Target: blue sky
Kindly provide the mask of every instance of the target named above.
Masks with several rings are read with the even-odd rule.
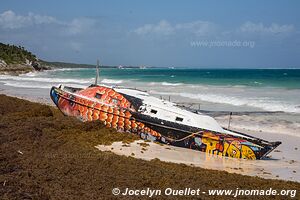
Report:
[[[300,67],[300,21],[300,1],[229,1],[166,0],[162,1],[112,0],[77,1],[67,0],[62,1],[56,0],[49,1],[31,0],[22,1],[18,0],[2,0],[0,10],[0,42],[22,45],[43,59],[51,61],[61,61],[81,63],[94,63],[98,57],[103,65],[138,65],[168,67],[274,67],[286,68]]]

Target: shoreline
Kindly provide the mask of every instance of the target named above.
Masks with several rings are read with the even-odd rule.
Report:
[[[287,113],[283,112],[253,111],[237,111],[233,113],[231,121],[231,128],[237,131],[252,135],[256,137],[264,139],[271,142],[278,141],[282,141],[282,144],[274,151],[270,154],[269,161],[270,166],[265,167],[262,161],[250,166],[248,163],[238,161],[238,164],[252,171],[249,175],[258,176],[265,178],[272,178],[296,181],[300,182],[300,159],[298,155],[300,150],[300,137],[299,133],[300,129],[300,118],[298,114]],[[19,88],[5,85],[0,82],[0,94],[3,94],[35,102],[41,103],[45,105],[54,106],[49,96],[49,89],[33,88]],[[224,127],[228,127],[229,112],[225,111],[203,110],[201,111],[213,117]],[[235,167],[230,164],[215,168],[211,163],[207,165],[212,169],[223,170],[246,175],[245,171],[238,168],[237,170],[231,170],[237,167]],[[202,154],[196,163],[192,159],[184,162],[175,161],[177,162],[186,164],[191,163],[196,166],[205,167],[200,163],[207,160]],[[169,158],[163,156],[158,159],[169,161]],[[115,153],[128,156],[127,154],[113,151]],[[162,150],[167,156],[169,152],[164,149]],[[280,165],[285,166],[284,169],[280,169]],[[218,106],[222,108],[222,104]],[[139,158],[143,159],[143,155]],[[217,160],[215,163],[221,162]],[[225,110],[227,108],[225,104]]]
[[[100,198],[112,198],[111,189],[117,187],[123,189],[127,187],[138,188],[143,188],[147,187],[161,189],[170,187],[183,189],[187,187],[204,190],[215,189],[234,189],[238,188],[255,189],[267,189],[272,188],[278,190],[286,189],[297,190],[300,186],[299,182],[265,179],[255,176],[254,177],[237,174],[235,169],[230,173],[220,170],[215,170],[161,161],[157,158],[146,161],[138,158],[137,153],[127,156],[117,155],[111,152],[98,150],[94,146],[103,145],[115,145],[111,142],[119,142],[124,150],[135,144],[145,149],[143,155],[151,151],[150,147],[159,152],[159,147],[166,148],[153,142],[148,145],[136,143],[146,143],[140,141],[132,134],[115,132],[114,130],[105,128],[100,122],[93,122],[83,123],[70,117],[63,116],[56,108],[11,97],[0,95],[0,128],[1,150],[0,159],[4,161],[0,163],[1,167],[0,180],[1,185],[0,192],[1,196],[7,199],[16,198],[32,198],[41,199],[45,198],[76,199],[87,198],[91,199]],[[217,196],[218,199],[230,199],[225,196]],[[256,199],[264,199],[264,196],[257,196]],[[164,151],[172,151],[173,147],[167,146],[171,148]],[[270,160],[265,160],[266,166]],[[203,198],[211,198],[204,195]],[[239,169],[239,165],[234,168]],[[192,151],[187,149],[183,151]],[[198,154],[201,152],[193,152]]]

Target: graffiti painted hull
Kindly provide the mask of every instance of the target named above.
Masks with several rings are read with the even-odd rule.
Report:
[[[278,146],[280,142],[271,143],[242,133],[232,132],[237,133],[239,137],[232,135],[183,124],[147,115],[139,111],[142,104],[141,100],[132,96],[118,92],[111,88],[103,86],[93,85],[85,89],[66,87],[62,88],[52,87],[50,94],[53,101],[60,110],[67,116],[73,116],[83,121],[90,121],[99,120],[103,122],[107,127],[114,128],[121,131],[134,133],[140,135],[141,138],[160,142],[166,144],[198,150],[210,154],[237,158],[254,159],[261,159]]]

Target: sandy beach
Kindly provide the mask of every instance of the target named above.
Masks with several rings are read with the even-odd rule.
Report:
[[[276,150],[272,152],[266,160],[253,161],[233,159],[226,158],[212,157],[200,152],[196,152],[192,150],[177,148],[169,146],[161,146],[151,142],[148,150],[142,153],[139,145],[135,143],[126,148],[122,148],[122,143],[116,143],[111,146],[97,146],[101,150],[108,150],[120,155],[130,156],[133,152],[136,157],[147,160],[157,158],[164,161],[187,164],[209,169],[222,170],[233,173],[237,173],[245,175],[258,176],[264,178],[280,179],[300,182],[300,159],[299,155],[300,147],[300,139],[299,135],[300,129],[300,118],[298,114],[294,114],[281,112],[263,112],[259,111],[255,112],[234,112],[231,122],[231,128],[238,131],[245,132],[251,135],[270,141],[281,141],[282,143]],[[2,85],[0,93],[54,106],[49,97],[48,90],[39,88],[19,88]],[[203,111],[212,116],[224,127],[228,126],[228,116],[227,112],[208,111]],[[228,109],[226,105],[222,108]]]
[[[298,140],[291,142],[293,138],[288,138],[288,144],[286,139],[283,141],[283,145],[271,154],[270,158],[263,160],[254,160],[256,161],[230,158],[208,155],[204,153],[188,149],[186,149],[149,142],[145,146],[143,141],[136,141],[127,145],[121,142],[117,142],[110,145],[97,145],[96,148],[102,151],[110,151],[120,155],[131,156],[146,160],[151,160],[157,158],[163,161],[175,163],[179,163],[207,169],[219,170],[234,173],[251,176],[256,176],[268,179],[277,179],[295,181],[300,182],[299,167],[299,150]],[[290,147],[294,144],[294,148]]]

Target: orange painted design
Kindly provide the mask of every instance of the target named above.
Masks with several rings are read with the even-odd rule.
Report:
[[[111,107],[109,107],[107,111],[109,113],[113,113],[113,108]]]
[[[132,117],[131,111],[135,111],[132,107],[130,102],[120,94],[115,91],[111,88],[100,86],[95,87],[90,87],[86,89],[82,90],[78,92],[79,96],[65,93],[63,96],[65,98],[60,98],[58,103],[60,108],[65,114],[73,116],[80,117],[84,121],[88,121],[99,120],[103,122],[107,127],[112,127],[116,129],[128,131],[133,131],[137,133],[144,132],[152,135],[156,137],[161,137],[161,135],[155,131],[147,127],[141,122],[136,122]],[[98,95],[96,99],[96,94],[100,94],[100,100]],[[80,96],[84,96],[86,98],[81,98]],[[74,100],[74,103],[69,103]]]
[[[93,119],[91,115],[88,115],[87,120],[89,121],[93,121]]]
[[[132,121],[131,125],[133,129],[136,129],[137,127],[137,123],[134,121]]]
[[[79,105],[78,108],[79,112],[82,113],[83,113],[84,109],[84,107]]]
[[[115,108],[113,112],[115,116],[116,115],[120,115],[118,114],[120,113],[118,109]]]
[[[106,105],[102,105],[101,110],[105,112],[107,112],[109,107]]]
[[[94,110],[93,113],[93,120],[98,120],[99,118],[99,113],[101,113],[97,110]]]
[[[124,122],[126,125],[131,126],[131,121],[130,120],[126,118]]]
[[[122,121],[118,121],[118,126],[121,128],[125,127],[124,126],[124,122]]]
[[[110,128],[111,127],[111,123],[109,122],[107,122],[106,125],[107,128]]]
[[[100,112],[100,119],[101,121],[105,121],[107,118],[107,114],[104,112]]]
[[[92,116],[93,112],[92,109],[88,109],[87,114],[88,116]]]
[[[117,123],[119,118],[119,116],[115,115],[114,114],[112,122],[115,123]]]
[[[132,115],[130,115],[132,114],[128,111],[125,112],[125,117],[129,119]]]
[[[96,104],[94,107],[94,109],[99,110],[101,110],[101,104]]]
[[[124,110],[121,110],[119,114],[119,116],[124,117],[125,117]]]

